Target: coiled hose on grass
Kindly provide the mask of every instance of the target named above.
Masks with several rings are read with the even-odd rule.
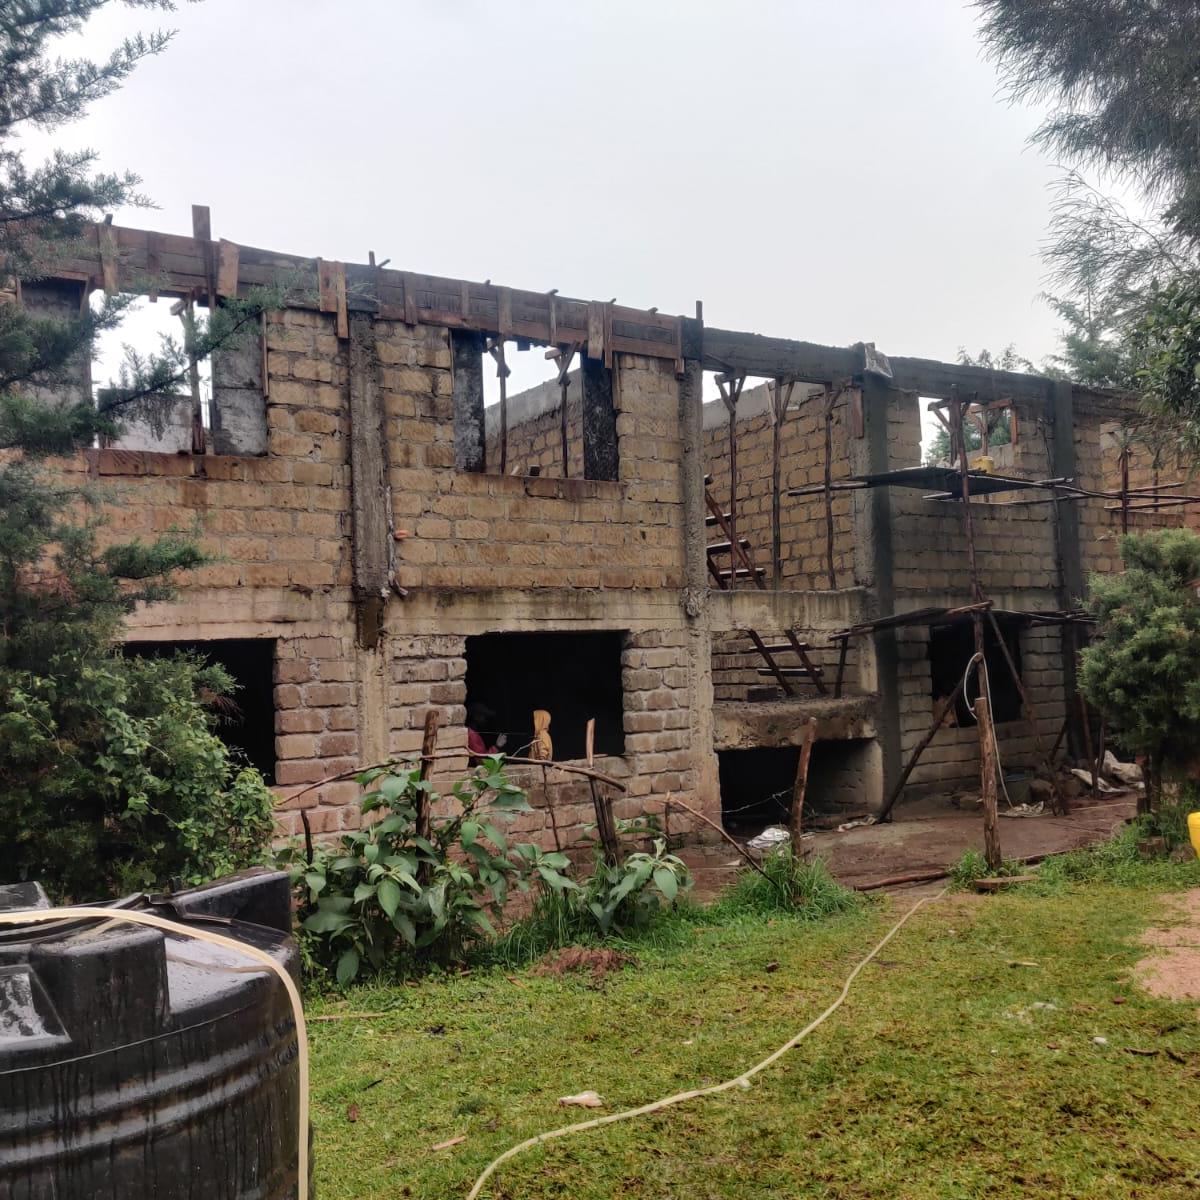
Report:
[[[738,1087],[748,1090],[751,1078],[772,1065],[814,1031],[844,1003],[856,978],[921,907],[942,898],[949,889],[944,887],[936,896],[921,898],[899,919],[876,945],[852,970],[835,1000],[818,1016],[765,1059],[732,1078],[720,1083],[675,1094],[639,1107],[581,1122],[537,1135],[511,1147],[492,1161],[478,1178],[468,1194],[467,1200],[477,1200],[485,1183],[501,1164],[524,1151],[548,1141],[654,1113],[690,1100],[723,1092]]]

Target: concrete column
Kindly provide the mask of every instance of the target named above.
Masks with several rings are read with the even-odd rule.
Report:
[[[687,637],[690,730],[698,807],[713,820],[720,821],[720,785],[714,742],[712,666],[712,640],[707,611],[708,579],[707,575],[702,412],[702,370],[700,360],[688,359],[679,386],[680,471],[682,514],[681,547],[684,560],[684,587],[681,600]]]
[[[452,330],[450,334],[452,351],[452,391],[454,422],[455,467],[461,471],[481,472],[485,470],[485,417],[482,357],[484,352],[482,335],[470,330]]]
[[[385,461],[386,431],[384,410],[378,383],[378,363],[373,316],[366,313],[353,313],[350,318],[349,361],[349,393],[353,552],[353,580],[359,644],[374,650],[381,636],[390,583],[390,543],[389,512],[390,498]]]
[[[854,510],[855,566],[857,581],[869,588],[868,616],[874,618],[889,615],[896,609],[893,574],[892,503],[890,488],[876,487],[856,492]],[[901,771],[900,706],[896,634],[893,630],[881,630],[869,641],[861,639],[864,678],[870,681],[879,698],[878,724],[879,770],[874,774],[880,785],[879,793],[867,796],[868,808],[879,808]],[[861,386],[863,421],[863,438],[851,438],[852,469],[856,475],[885,472],[893,466],[889,453],[888,420],[891,391],[887,380],[864,371]]]

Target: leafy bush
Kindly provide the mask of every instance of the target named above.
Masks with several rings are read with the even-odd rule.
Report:
[[[604,937],[613,931],[626,932],[644,927],[664,906],[670,908],[692,885],[691,873],[681,859],[667,852],[665,838],[655,838],[652,852],[634,852],[615,865],[596,857],[592,873],[579,888],[579,906],[584,920],[591,918],[598,933]]]
[[[862,895],[843,886],[832,876],[823,860],[794,855],[790,846],[784,845],[765,856],[761,863],[763,873],[746,871],[719,905],[724,910],[742,910],[760,914],[784,912],[814,921],[860,908],[864,902]]]
[[[0,855],[7,878],[40,879],[54,897],[82,901],[121,891],[159,887],[175,877],[192,884],[263,861],[272,831],[273,798],[259,773],[239,763],[217,734],[213,699],[231,694],[234,685],[226,672],[185,655],[155,659],[124,658],[116,648],[74,645],[67,634],[38,671],[18,667],[19,647],[0,668]]]
[[[364,815],[381,812],[382,818],[330,845],[318,845],[309,864],[292,847],[287,858],[301,893],[301,928],[310,960],[333,972],[339,984],[355,980],[364,964],[376,971],[405,960],[459,961],[471,945],[494,934],[491,917],[499,917],[514,882],[523,888],[531,871],[548,888],[574,886],[560,873],[568,864],[564,855],[545,855],[532,846],[510,847],[496,821],[529,809],[523,790],[508,781],[499,758],[487,758],[475,772],[452,789],[459,811],[452,817],[432,821],[428,838],[417,829],[419,800],[434,812],[441,798],[417,768],[375,768],[358,776],[361,786],[372,788],[361,801]]]

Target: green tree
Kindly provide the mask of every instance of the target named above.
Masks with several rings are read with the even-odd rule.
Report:
[[[235,761],[217,735],[213,699],[231,691],[229,675],[191,659],[140,661],[121,654],[122,620],[137,604],[168,598],[174,575],[203,561],[191,537],[173,533],[149,543],[104,544],[98,493],[71,487],[46,459],[88,447],[101,434],[116,434],[128,413],[158,414],[186,373],[190,359],[207,354],[259,318],[261,300],[229,305],[192,324],[183,346],[165,338],[160,354],[128,357],[118,385],[104,393],[104,403],[51,398],[99,332],[117,327],[130,298],[108,296],[98,308],[68,320],[39,316],[12,300],[0,304],[0,861],[4,878],[41,878],[55,893],[82,899],[103,891],[208,875],[257,859],[270,832],[270,795],[260,775]],[[25,129],[54,130],[118,87],[142,59],[165,49],[172,35],[161,31],[127,40],[102,61],[53,58],[56,40],[77,32],[111,0],[25,0],[0,4],[0,288],[15,296],[14,279],[34,280],[70,250],[86,224],[120,205],[144,205],[136,176],[97,173],[92,152],[57,152],[39,166],[26,163],[18,140]],[[171,10],[169,0],[124,0],[133,8]]]
[[[1010,343],[998,355],[985,348],[977,355],[972,355],[960,346],[957,359],[960,364],[1004,371],[1035,371],[1033,364],[1018,353]],[[951,459],[950,435],[940,423],[926,451],[925,460],[927,465],[949,464]],[[1006,409],[989,416],[988,441],[989,446],[1005,445],[1011,442],[1010,416]],[[964,421],[964,438],[968,453],[978,452],[982,443],[982,433],[975,421]]]
[[[976,0],[985,51],[999,68],[1011,98],[1049,104],[1050,112],[1034,135],[1034,143],[1074,169],[1062,180],[1049,261],[1080,295],[1090,285],[1108,296],[1196,267],[1200,223],[1200,142],[1194,134],[1200,117],[1200,8],[1189,0]],[[1152,209],[1152,218],[1142,222],[1086,180],[1079,169],[1094,169],[1134,187]]]
[[[1056,367],[1080,382],[1136,390],[1168,436],[1200,450],[1200,402],[1194,382],[1200,367],[1200,341],[1193,313],[1200,308],[1200,119],[1200,6],[1191,0],[976,0],[984,46],[1005,80],[1010,98],[1046,103],[1050,110],[1032,140],[1070,168],[1060,181],[1044,256],[1056,294],[1049,302],[1067,323]],[[1130,188],[1148,215],[1138,216],[1086,175]]]
[[[1128,534],[1120,542],[1125,571],[1118,575],[1093,575],[1090,581],[1088,607],[1097,620],[1095,641],[1080,654],[1079,687],[1089,704],[1106,716],[1111,736],[1127,753],[1146,756],[1146,794],[1140,802],[1143,811],[1157,808],[1164,771],[1177,770],[1195,758],[1200,740],[1200,605],[1192,583],[1200,577],[1200,536],[1181,528],[1152,534]]]

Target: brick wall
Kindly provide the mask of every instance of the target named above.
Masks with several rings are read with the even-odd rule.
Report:
[[[382,638],[372,650],[359,643],[354,599],[348,343],[337,338],[334,315],[289,309],[273,314],[266,327],[265,455],[197,455],[118,450],[91,451],[62,466],[77,477],[89,475],[120,490],[107,536],[120,539],[197,526],[212,563],[181,578],[178,599],[134,614],[128,634],[133,641],[267,637],[275,640],[274,691],[280,826],[284,834],[297,834],[303,809],[315,834],[330,834],[359,825],[356,784],[320,781],[419,748],[425,714],[433,707],[442,718],[438,749],[465,753],[440,763],[434,777],[445,785],[466,768],[464,640],[472,634],[507,629],[619,629],[627,631],[623,661],[625,754],[596,764],[629,788],[617,815],[657,809],[668,792],[716,810],[716,795],[696,796],[712,747],[692,742],[708,664],[698,673],[679,599],[683,576],[677,382],[672,361],[618,355],[620,476],[614,481],[488,475],[455,471],[449,331],[377,319],[373,327],[392,524],[400,536],[394,539],[394,591],[385,604]],[[592,817],[589,788],[550,776],[560,839],[577,839]],[[554,844],[539,772],[532,813],[515,830]]]
[[[524,475],[562,476],[561,388],[556,380],[549,380],[534,388],[507,398],[506,473]],[[584,475],[582,413],[582,397],[580,371],[569,372],[570,385],[567,404],[568,426],[568,467],[570,477],[580,478]],[[500,434],[499,403],[485,409],[487,470],[498,471],[500,458]]]
[[[1022,629],[1019,634],[1021,677],[1037,709],[1039,734],[1047,751],[1057,737],[1066,713],[1060,637],[1057,627],[1045,626]],[[936,708],[930,672],[928,627],[905,627],[897,630],[901,725],[901,752],[905,760],[928,731]],[[906,792],[940,791],[977,788],[979,776],[978,727],[972,723],[964,726],[948,725],[939,730],[910,777]],[[996,722],[997,739],[1003,770],[1032,770],[1039,762],[1030,723],[1023,719]],[[994,677],[993,690],[999,685]]]

